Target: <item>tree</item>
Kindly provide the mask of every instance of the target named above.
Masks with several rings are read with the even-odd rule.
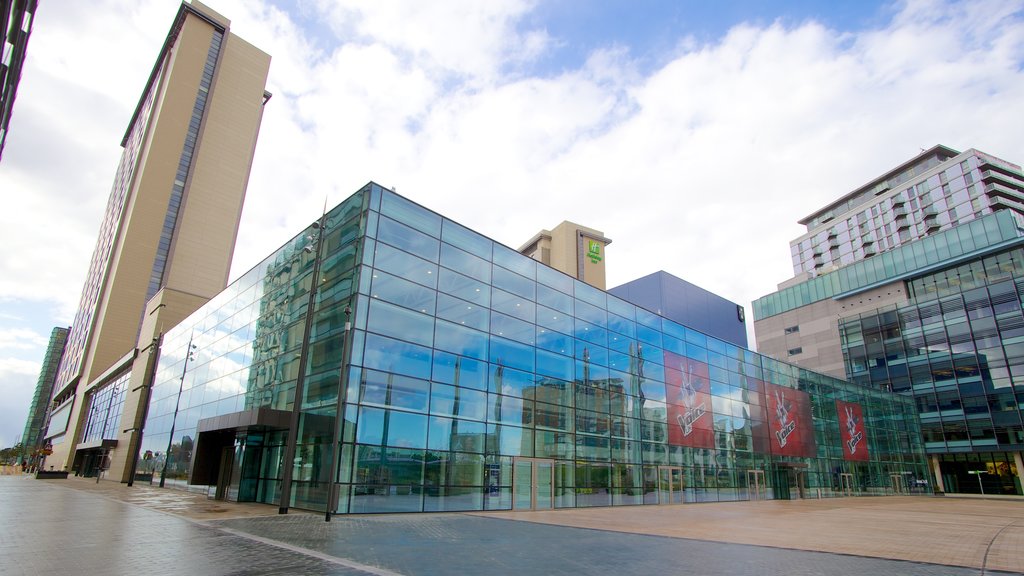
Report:
[[[16,464],[21,457],[25,455],[24,453],[25,449],[22,443],[20,442],[11,447],[0,449],[0,464]]]

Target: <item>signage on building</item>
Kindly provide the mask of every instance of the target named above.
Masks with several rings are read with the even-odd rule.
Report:
[[[771,453],[778,455],[801,457],[816,457],[816,446],[812,421],[810,397],[806,392],[778,385],[765,383],[769,422]]]
[[[714,429],[708,364],[670,352],[664,351],[667,412],[669,427],[668,442],[672,445],[700,448],[715,448]]]
[[[860,404],[836,400],[836,406],[839,419],[840,434],[844,459],[858,461],[868,461],[869,457],[867,441],[864,425],[863,412]]]
[[[599,263],[602,259],[601,252],[601,246],[600,242],[593,240],[588,240],[588,247],[587,256],[593,264]]]

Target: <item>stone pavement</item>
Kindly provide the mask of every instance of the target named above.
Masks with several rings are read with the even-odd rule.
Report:
[[[184,492],[79,479],[48,481],[4,476],[0,480],[0,573],[7,574],[259,574],[362,574],[424,576],[439,574],[595,574],[804,575],[850,574],[955,576],[1022,572],[1013,565],[1024,553],[1019,521],[1024,503],[932,498],[863,498],[794,502],[760,502],[590,509],[532,513],[416,514],[337,516],[327,524],[319,514],[276,515],[276,507],[213,502]],[[878,550],[855,550],[842,554],[793,549],[795,542],[831,541],[820,533],[831,533],[837,541],[852,533],[863,539],[863,526],[869,524],[906,548],[921,547],[929,553],[923,560],[913,561],[867,557]],[[951,542],[984,542],[1008,560],[989,553],[986,571],[979,565],[949,566],[947,545]],[[710,541],[759,536],[763,545]],[[909,522],[924,540],[905,537],[899,522]],[[934,543],[926,539],[952,531],[958,536]],[[776,548],[783,530],[800,528]],[[685,525],[696,526],[696,537],[683,534]]]
[[[482,513],[487,516],[546,524],[671,537],[746,544],[943,564],[1024,573],[1024,498],[996,499],[907,496],[888,496],[786,501],[764,501],[647,507],[592,508],[529,512]]]

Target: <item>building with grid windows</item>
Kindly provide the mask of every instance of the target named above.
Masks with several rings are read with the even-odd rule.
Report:
[[[37,0],[1,0],[0,5],[0,38],[0,98],[0,157],[1,159],[8,132],[11,118],[34,21]]]
[[[202,491],[219,498],[342,513],[547,508],[900,493],[919,488],[928,471],[912,399],[847,382],[766,357],[691,329],[551,268],[372,183],[330,211],[165,334],[156,368],[135,478]]]
[[[33,464],[38,460],[39,454],[33,454],[37,449],[42,448],[41,443],[47,416],[46,411],[49,406],[58,366],[63,353],[67,336],[69,332],[68,328],[56,327],[52,330],[42,365],[22,437],[22,443]]]
[[[264,89],[271,57],[230,32],[228,20],[198,2],[182,3],[171,26],[122,141],[123,150],[79,304],[56,377],[45,439],[53,450],[45,465],[86,475],[95,474],[99,465],[109,461],[113,478],[126,475],[136,448],[147,399],[143,381],[150,374],[158,337],[226,286],[243,201],[264,105],[269,97]]]
[[[1020,167],[975,150],[961,152],[937,146],[805,219],[809,232],[791,244],[796,277],[780,285],[778,291],[753,302],[758,351],[867,386],[889,390],[915,398],[936,487],[944,491],[1023,494],[1019,475],[1023,467],[1024,350],[1017,350],[1024,335],[1022,263],[1024,180]]]

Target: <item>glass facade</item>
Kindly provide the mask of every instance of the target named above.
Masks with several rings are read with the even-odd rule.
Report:
[[[755,319],[759,320],[795,309],[824,299],[845,297],[891,282],[908,278],[975,258],[979,255],[1024,242],[1024,234],[1017,214],[1003,209],[952,229],[946,230],[883,253],[873,258],[859,260],[838,270],[778,291],[752,302]]]
[[[856,385],[767,358],[683,326],[556,271],[371,183],[250,271],[164,337],[140,456],[145,468],[173,483],[188,483],[221,496],[344,513],[548,508],[892,493],[920,486],[928,474],[915,407],[910,398]],[[195,359],[185,364],[190,340],[197,345]]]
[[[966,471],[985,469],[985,454],[993,467],[1009,474],[1009,481],[999,483],[1013,493],[1022,494],[1013,457],[998,459],[991,454],[1024,449],[1024,424],[1021,417],[1024,406],[1024,249],[1015,248],[917,278],[907,282],[910,303],[839,320],[846,371],[852,381],[866,386],[881,387],[914,396],[921,419],[924,442],[927,452],[945,455],[940,461],[944,476],[950,476],[958,491],[977,492],[982,488]],[[945,456],[973,451],[973,468]],[[995,483],[996,473],[982,481]]]

